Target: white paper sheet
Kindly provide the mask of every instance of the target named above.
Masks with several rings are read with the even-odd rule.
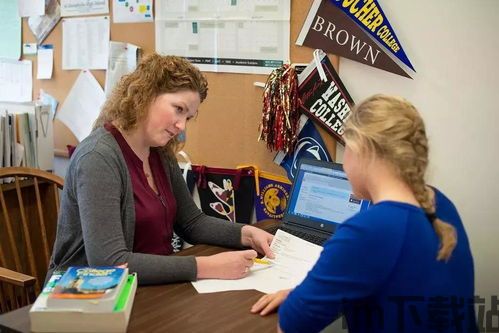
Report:
[[[203,1],[195,0],[156,0],[155,38],[156,52],[163,54],[171,54],[186,57],[203,71],[268,74],[275,68],[281,66],[284,62],[289,61],[290,19],[290,0]]]
[[[281,230],[278,230],[271,245],[272,250],[276,256],[271,267],[266,269],[252,270],[248,276],[242,279],[234,280],[206,279],[193,282],[191,283],[199,293],[222,292],[221,291],[254,289],[266,293],[272,293],[280,290],[293,288],[301,283],[318,259],[322,250],[322,247],[311,243],[285,232]]]
[[[139,0],[133,1],[113,0],[113,23],[127,23],[148,22],[153,22],[152,0]]]
[[[0,60],[0,101],[21,102],[28,102],[32,100],[32,62],[28,60],[17,61],[13,60]]]
[[[37,63],[37,79],[51,79],[53,70],[53,45],[49,44],[45,45],[41,45],[38,50]]]
[[[82,70],[66,98],[61,108],[57,114],[56,118],[63,122],[73,133],[80,142],[90,134],[94,122],[98,116],[101,108],[105,100],[105,96],[101,87],[93,75],[87,70]]]
[[[61,0],[61,17],[74,16],[86,15],[95,14],[109,14],[109,5],[108,0]]]
[[[18,0],[18,8],[19,16],[24,17],[36,16],[40,16],[45,14],[45,0]]]
[[[121,78],[125,74],[132,72],[137,67],[138,53],[139,47],[132,44],[120,42],[116,42],[110,41],[108,68],[106,72],[105,93],[107,98],[116,84]]]
[[[107,69],[109,51],[110,29],[110,21],[108,16],[99,16],[95,17],[63,19],[63,70],[80,69]]]

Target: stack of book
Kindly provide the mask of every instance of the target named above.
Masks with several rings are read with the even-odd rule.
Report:
[[[16,103],[0,102],[0,167],[16,167],[21,166],[46,170],[53,170],[53,152],[54,148],[53,131],[53,122],[51,110],[49,105],[36,105],[33,103]]]
[[[38,297],[30,310],[31,330],[35,332],[126,332],[137,286],[137,275],[128,273],[128,268],[108,267],[71,267],[65,272],[55,272]]]

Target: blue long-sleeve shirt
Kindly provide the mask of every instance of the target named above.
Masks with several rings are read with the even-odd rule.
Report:
[[[436,261],[439,245],[439,239],[422,209],[413,205],[390,201],[380,202],[344,222],[337,230],[334,236],[326,243],[318,261],[302,283],[293,290],[279,309],[279,323],[284,332],[318,332],[341,315],[345,315],[350,333],[391,332],[476,332],[472,299],[474,294],[474,279],[473,262],[467,237],[458,213],[452,202],[436,189],[436,216],[455,226],[458,236],[458,243],[449,262]]]

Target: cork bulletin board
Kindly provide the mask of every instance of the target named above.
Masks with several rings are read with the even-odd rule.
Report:
[[[198,116],[187,124],[186,143],[184,148],[194,164],[203,164],[208,166],[232,168],[242,164],[255,164],[262,170],[284,175],[284,170],[272,162],[276,153],[267,150],[265,142],[257,142],[264,89],[254,86],[254,81],[265,82],[267,75],[220,73],[205,72],[209,85],[208,97],[200,107]],[[33,79],[33,93],[35,98],[41,88],[56,98],[61,106],[80,72],[79,70],[62,70],[62,25],[60,21],[44,42],[44,44],[54,44],[54,66],[52,80],[41,80]],[[111,40],[135,44],[141,48],[144,55],[154,52],[155,35],[154,22],[150,23],[119,24],[111,23]],[[290,61],[294,63],[307,63],[311,61],[313,49],[305,47],[299,47],[294,44],[313,0],[291,0]],[[55,155],[60,156],[67,156],[66,145],[75,145],[79,142],[64,124],[55,119],[54,131]],[[331,135],[318,128],[328,148],[330,155],[334,158],[336,145]],[[23,42],[36,42],[28,26],[26,18],[23,22]],[[92,70],[92,73],[103,88],[105,80],[105,70]],[[23,56],[23,59],[33,60],[33,74],[37,71],[36,56]],[[339,58],[329,55],[334,66],[338,69]]]

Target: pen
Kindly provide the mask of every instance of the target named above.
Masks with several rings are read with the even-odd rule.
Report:
[[[269,261],[264,259],[254,258],[253,261],[255,263],[267,265],[271,265],[273,263]]]

